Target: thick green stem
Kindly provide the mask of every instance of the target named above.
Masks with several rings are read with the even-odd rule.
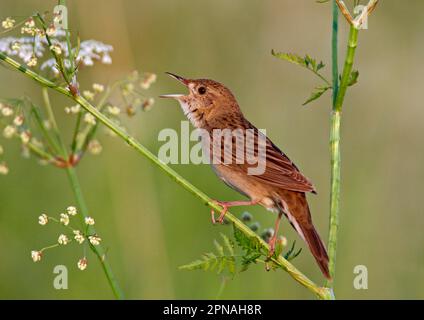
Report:
[[[358,38],[358,31],[355,27],[351,26],[349,35],[347,52],[344,66],[339,88],[334,100],[331,116],[330,148],[331,156],[331,184],[330,207],[330,220],[328,245],[329,265],[330,274],[334,280],[335,276],[337,239],[339,223],[340,190],[341,168],[340,135],[341,121],[341,116],[344,99],[349,82],[350,75],[352,70]],[[337,46],[334,46],[334,41],[337,41],[337,37],[333,37],[333,50],[337,50]],[[327,282],[327,286],[332,286],[332,282]],[[333,54],[333,63],[338,60],[334,58],[334,51]],[[333,33],[335,31],[333,23]]]
[[[205,204],[216,210],[223,209],[204,193],[182,177],[159,159],[145,147],[134,138],[126,133],[122,128],[118,126],[80,95],[74,95],[67,89],[56,85],[36,73],[21,65],[17,62],[4,54],[0,52],[0,60],[3,60],[13,68],[22,72],[29,77],[43,85],[51,88],[60,93],[69,97],[81,105],[84,109],[90,113],[99,121],[115,133],[139,153],[148,159],[162,170],[181,186],[197,197]],[[332,299],[333,297],[329,289],[317,285],[302,273],[287,260],[281,256],[273,261],[285,270],[298,282],[322,299]],[[260,243],[262,247],[269,251],[269,247],[267,243],[241,221],[230,213],[227,213],[226,218],[233,223],[244,233],[250,237],[255,237]]]

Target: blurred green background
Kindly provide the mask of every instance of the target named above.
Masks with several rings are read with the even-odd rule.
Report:
[[[299,67],[278,60],[270,55],[271,49],[310,55],[330,64],[331,6],[310,0],[260,1],[234,0],[197,1],[69,0],[70,28],[84,39],[95,39],[114,45],[113,64],[86,69],[80,75],[82,89],[94,82],[107,84],[136,69],[158,73],[158,79],[150,94],[182,92],[183,88],[162,73],[169,71],[189,77],[208,77],[226,84],[236,96],[246,116],[258,127],[267,129],[267,133],[298,165],[317,187],[318,196],[308,196],[314,220],[323,238],[327,237],[329,202],[329,129],[330,95],[306,107],[300,106],[319,80]],[[369,30],[361,31],[355,65],[360,71],[359,83],[348,91],[343,114],[342,150],[342,192],[336,290],[337,298],[367,299],[372,298],[407,299],[424,298],[424,213],[421,203],[424,168],[422,83],[424,45],[422,12],[424,4],[421,0],[384,0],[369,20]],[[104,149],[100,156],[87,156],[77,169],[92,216],[108,250],[108,256],[127,297],[131,299],[214,299],[217,295],[223,278],[212,273],[180,271],[177,267],[193,260],[213,247],[212,242],[222,232],[230,234],[230,226],[211,226],[208,208],[120,140],[103,135],[101,139]],[[75,266],[82,253],[75,245],[47,252],[42,262],[35,264],[30,260],[30,250],[55,242],[60,228],[51,226],[44,229],[37,224],[37,216],[44,212],[55,215],[75,202],[64,172],[20,157],[18,145],[1,140],[11,172],[0,178],[0,299],[46,299],[113,298],[99,264],[90,253],[88,269],[82,273]],[[221,297],[231,299],[312,299],[312,294],[294,281],[284,271],[266,272],[261,264],[228,281]],[[154,108],[130,121],[129,131],[155,153],[159,150],[158,133],[163,128],[179,129],[184,116],[174,101],[157,101]],[[239,195],[222,184],[208,166],[173,165],[174,169],[212,197],[222,200],[240,200]],[[19,74],[2,67],[0,71],[0,97],[30,96],[40,102],[39,85]],[[52,10],[57,1],[20,1],[0,3],[1,16],[27,16],[36,11]],[[306,249],[293,263],[319,284],[324,281],[310,253]],[[62,110],[73,103],[53,93],[52,97],[60,125],[68,133],[74,123]],[[60,263],[69,268],[69,290],[53,289],[53,267]],[[368,269],[369,290],[355,290],[353,286],[355,265],[365,265]],[[264,227],[273,226],[274,216],[260,207],[249,209]],[[340,18],[340,54],[344,57],[347,29],[345,21]],[[281,229],[289,241],[300,240],[285,220]],[[239,215],[245,210],[237,208],[231,211]],[[324,72],[330,77],[328,66]]]

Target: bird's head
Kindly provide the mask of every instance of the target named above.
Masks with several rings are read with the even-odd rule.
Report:
[[[161,95],[162,98],[172,98],[177,100],[180,104],[185,114],[195,127],[205,127],[205,124],[210,122],[229,113],[240,112],[240,110],[236,100],[230,90],[220,83],[209,79],[187,79],[171,73],[166,73],[180,82],[190,90],[187,95],[181,94],[173,94]]]

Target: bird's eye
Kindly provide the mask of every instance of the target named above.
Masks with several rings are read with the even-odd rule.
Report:
[[[206,88],[202,86],[198,88],[198,93],[202,95],[206,93]]]

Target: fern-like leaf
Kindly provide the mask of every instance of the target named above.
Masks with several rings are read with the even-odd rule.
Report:
[[[216,253],[210,252],[204,254],[201,258],[190,263],[179,267],[179,269],[184,270],[199,270],[215,272],[215,273],[220,274],[226,269],[233,277],[236,273],[236,261],[234,253],[234,246],[232,242],[228,237],[223,234],[220,235],[223,239],[224,245],[221,245],[216,239],[214,242]]]
[[[322,96],[327,90],[331,89],[331,87],[327,86],[323,87],[316,87],[315,89],[310,96],[302,105],[304,106],[315,100],[316,100]]]

